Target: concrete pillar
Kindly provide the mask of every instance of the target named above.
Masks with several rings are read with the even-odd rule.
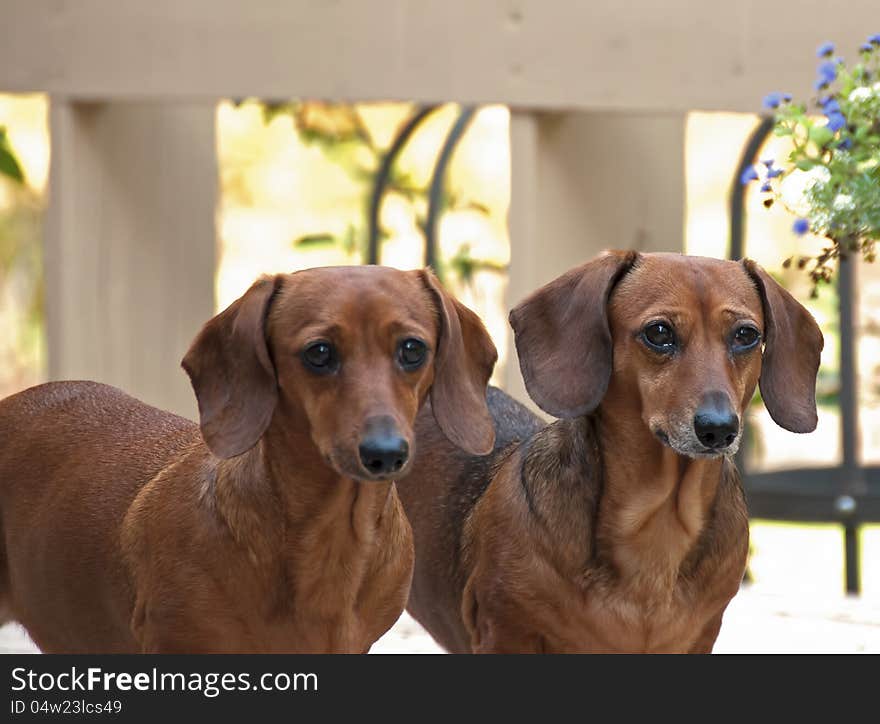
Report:
[[[107,103],[89,104],[53,97],[51,107],[51,170],[45,246],[49,379],[89,379],[112,384],[153,405],[192,417],[197,409],[190,385],[179,363],[193,336],[214,311],[215,215],[218,182],[215,143],[214,104]]]

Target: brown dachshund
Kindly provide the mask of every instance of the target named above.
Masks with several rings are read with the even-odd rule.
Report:
[[[416,423],[420,456],[400,494],[415,535],[416,565],[408,608],[443,647],[456,652],[711,652],[724,611],[742,581],[748,549],[747,509],[732,456],[740,444],[743,414],[758,383],[772,419],[788,430],[807,433],[816,426],[815,383],[824,338],[810,314],[756,264],[663,254],[611,252],[565,274],[528,297],[510,315],[527,390],[542,410],[562,419],[547,426],[500,391],[490,389],[489,404],[496,427],[496,444],[491,456],[474,457],[448,446],[424,410]]]
[[[418,410],[429,394],[438,426],[453,444],[478,454],[492,449],[493,429],[485,401],[485,387],[495,361],[495,350],[479,318],[445,293],[429,271],[404,272],[381,267],[339,267],[264,278],[202,328],[183,361],[199,402],[201,429],[192,422],[148,406],[111,387],[89,382],[49,383],[0,401],[0,522],[4,544],[0,552],[0,612],[21,623],[44,652],[364,652],[395,622],[405,605],[414,561],[411,531],[392,482],[405,474],[414,459],[413,428]]]

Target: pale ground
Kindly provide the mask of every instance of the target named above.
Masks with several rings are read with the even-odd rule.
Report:
[[[715,649],[715,653],[880,653],[880,600],[861,598],[802,596],[796,597],[767,592],[756,586],[745,586],[729,605]],[[372,647],[372,653],[443,653],[427,633],[405,613],[394,627]],[[14,624],[0,628],[0,653],[29,653],[37,651],[21,628]]]
[[[728,607],[714,653],[880,653],[880,601],[847,597],[809,598],[798,599],[765,592],[755,587],[743,587]],[[372,647],[372,653],[436,653],[442,651],[416,622],[405,614],[394,627]]]

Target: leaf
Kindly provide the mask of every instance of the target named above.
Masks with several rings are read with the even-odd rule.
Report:
[[[5,127],[0,127],[0,173],[21,184],[24,184],[24,175],[21,167],[9,143]]]
[[[803,171],[808,171],[812,169],[815,165],[813,161],[807,158],[803,158],[796,161],[796,167]]]
[[[317,234],[307,235],[298,238],[293,241],[293,246],[300,248],[319,248],[330,247],[336,244],[336,239],[332,234],[326,233],[321,233]]]
[[[834,132],[826,126],[813,126],[809,132],[809,139],[821,148],[827,145],[834,138]]]
[[[358,138],[360,129],[359,122],[355,109],[352,105],[343,103],[331,103],[311,101],[299,105],[294,112],[294,119],[300,133],[310,140],[343,141]]]
[[[289,103],[277,102],[273,103],[267,102],[262,105],[263,123],[268,126],[277,116],[291,113],[291,106]]]
[[[478,201],[472,200],[463,205],[463,209],[476,212],[488,216],[491,214],[491,209],[486,205]]]

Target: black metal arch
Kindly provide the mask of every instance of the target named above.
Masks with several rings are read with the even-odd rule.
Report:
[[[394,164],[409,139],[425,119],[437,108],[438,104],[421,105],[401,127],[388,150],[383,157],[376,175],[370,200],[368,215],[368,237],[367,264],[378,264],[380,260],[379,245],[380,230],[379,215],[381,205]]]
[[[457,147],[478,110],[477,106],[464,106],[449,131],[440,150],[433,170],[429,187],[427,216],[424,230],[425,240],[424,264],[437,270],[437,224],[441,214],[447,169]],[[409,139],[426,118],[438,108],[439,104],[421,105],[401,127],[383,158],[375,178],[368,211],[368,237],[367,264],[380,264],[380,233],[379,214],[393,166]]]
[[[457,146],[470,124],[477,110],[473,105],[462,108],[456,120],[450,130],[438,156],[430,184],[428,209],[425,227],[425,265],[437,270],[436,264],[437,260],[436,250],[437,242],[437,225],[439,217],[442,212],[443,194],[445,188],[446,172],[455,150]]]
[[[839,262],[837,275],[838,307],[840,334],[840,386],[839,401],[841,424],[842,461],[840,465],[827,468],[802,468],[764,473],[751,473],[744,469],[744,455],[739,458],[751,517],[788,521],[840,523],[844,528],[845,548],[846,592],[854,594],[860,592],[858,534],[859,528],[863,523],[880,521],[880,466],[863,467],[859,462],[858,439],[857,363],[854,315],[856,289],[853,264],[855,257]],[[745,188],[741,181],[742,173],[757,161],[761,150],[774,125],[773,117],[764,117],[746,141],[731,187],[730,198],[730,259],[743,258],[745,235]]]

